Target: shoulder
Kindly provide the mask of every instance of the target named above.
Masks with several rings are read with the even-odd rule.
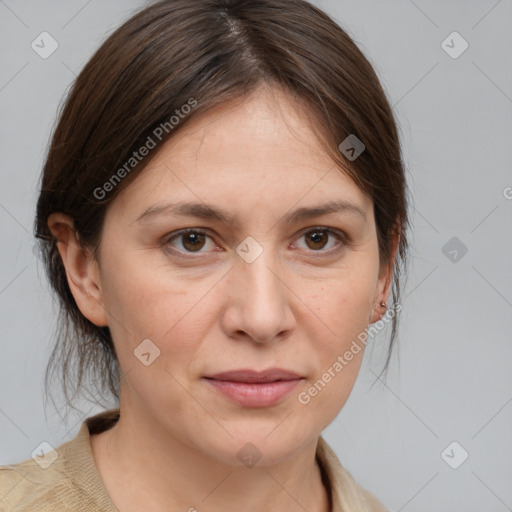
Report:
[[[29,459],[16,464],[0,466],[0,489],[1,505],[0,510],[4,512],[25,511],[38,511],[45,512],[54,511],[56,506],[64,506],[66,502],[65,497],[69,494],[70,482],[64,470],[62,460],[57,460],[45,469],[32,459]]]
[[[0,466],[0,512],[53,512],[63,510],[103,510],[111,512],[117,510],[110,500],[95,466],[90,445],[90,433],[100,432],[118,419],[118,410],[104,412],[86,419],[74,438],[62,444],[53,450],[15,464]]]

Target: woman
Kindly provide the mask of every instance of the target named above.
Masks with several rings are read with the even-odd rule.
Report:
[[[78,76],[60,116],[43,171],[36,222],[49,278],[61,305],[64,324],[49,367],[59,360],[67,393],[70,363],[78,366],[77,391],[87,375],[98,384],[98,395],[108,389],[119,406],[86,419],[76,437],[52,451],[0,470],[3,510],[42,510],[149,511],[158,510],[377,511],[386,510],[377,497],[357,484],[320,435],[346,403],[360,368],[369,324],[391,319],[393,327],[387,367],[396,331],[396,315],[385,316],[390,294],[399,308],[399,280],[407,255],[407,213],[406,186],[396,126],[388,101],[371,66],[348,35],[324,13],[303,0],[165,0],[141,10],[107,39]]]

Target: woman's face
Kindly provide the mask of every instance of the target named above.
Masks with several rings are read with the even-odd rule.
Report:
[[[121,404],[134,417],[143,418],[145,427],[167,435],[216,459],[235,465],[243,464],[241,454],[253,450],[264,466],[284,459],[317,436],[336,417],[353,388],[364,350],[353,351],[350,362],[343,355],[350,349],[360,333],[385,312],[377,304],[386,297],[386,271],[379,276],[379,257],[372,203],[323,151],[306,121],[297,114],[298,106],[287,96],[275,89],[272,97],[262,90],[242,103],[225,105],[197,118],[163,146],[148,167],[116,198],[107,212],[101,242],[98,280],[102,303],[122,369]],[[285,384],[230,384],[205,378],[218,373],[242,369],[261,371],[276,367],[296,373],[300,379]],[[353,206],[326,213],[312,211],[340,201]],[[342,369],[334,363],[344,357]]]

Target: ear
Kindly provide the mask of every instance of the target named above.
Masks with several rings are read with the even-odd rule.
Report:
[[[57,240],[57,245],[66,273],[68,284],[78,307],[84,316],[97,326],[108,326],[107,316],[104,308],[99,269],[98,265],[90,250],[85,248],[81,245],[72,220],[69,216],[61,213],[52,213],[48,219],[48,227]]]
[[[380,306],[381,302],[388,303],[393,277],[393,273],[396,255],[399,243],[399,234],[397,233],[393,235],[392,242],[392,248],[390,256],[389,263],[385,265],[381,265],[379,272],[379,276],[377,286],[372,313],[370,319],[370,323],[374,323],[382,318],[386,311],[386,307]]]

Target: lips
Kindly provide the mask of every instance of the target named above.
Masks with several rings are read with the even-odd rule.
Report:
[[[273,368],[260,372],[249,369],[242,369],[219,373],[204,378],[211,389],[227,398],[231,401],[245,407],[270,407],[276,405],[290,395],[291,391],[299,385],[303,378],[294,372],[278,368]]]
[[[206,376],[205,378],[222,381],[245,383],[267,383],[279,381],[288,381],[301,379],[302,377],[296,373],[291,371],[279,368],[271,368],[260,372],[250,369],[241,369],[218,373],[210,376]]]

